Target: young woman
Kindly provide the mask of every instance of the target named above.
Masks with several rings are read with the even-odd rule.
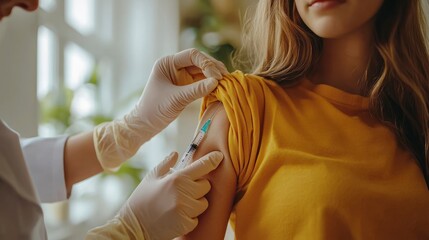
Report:
[[[428,176],[429,70],[428,41],[422,3],[418,0],[261,0],[249,25],[250,33],[246,41],[247,56],[253,64],[253,74],[249,75],[237,71],[220,81],[218,89],[203,102],[203,123],[218,107],[217,101],[223,102],[221,109],[215,116],[206,139],[196,153],[196,158],[212,150],[221,150],[226,158],[217,170],[210,174],[212,189],[208,196],[210,207],[199,219],[199,226],[184,238],[195,239],[223,239],[227,222],[230,217],[237,239],[429,239],[429,205]]]

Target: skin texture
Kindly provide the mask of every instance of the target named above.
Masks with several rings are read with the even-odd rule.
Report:
[[[323,38],[333,39],[334,38],[340,38],[355,31],[371,22],[372,18],[377,13],[383,2],[383,0],[331,0],[334,2],[340,2],[336,7],[324,8],[317,4],[309,5],[314,0],[295,0],[295,3],[300,16],[308,27],[319,36]]]
[[[178,239],[204,239],[208,240],[215,239],[224,239],[225,232],[233,203],[237,181],[235,172],[230,159],[227,139],[229,126],[229,121],[222,105],[218,103],[214,103],[208,107],[200,123],[205,123],[210,116],[219,108],[218,112],[214,116],[210,127],[205,138],[200,145],[194,156],[194,160],[214,150],[220,151],[224,154],[224,159],[217,169],[212,172],[208,175],[208,179],[211,183],[211,190],[206,196],[209,203],[209,207],[203,214],[198,217],[199,223],[196,229],[187,235]]]
[[[373,37],[374,17],[382,5],[383,0],[346,0],[342,3],[332,8],[326,10],[317,8],[316,6],[309,6],[308,0],[295,0],[298,12],[303,20],[310,29],[320,37],[323,38],[323,47],[321,58],[314,68],[314,70],[308,78],[316,84],[327,84],[347,92],[355,94],[360,94],[359,81],[363,75],[373,50]]]
[[[74,184],[84,180],[99,173],[103,171],[103,170],[97,158],[94,145],[93,136],[93,132],[86,132],[69,137],[65,145],[64,150],[64,169],[66,188],[69,197],[71,191]]]

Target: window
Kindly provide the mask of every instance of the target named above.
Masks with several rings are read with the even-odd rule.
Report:
[[[41,121],[39,125],[39,136],[54,136],[65,133],[70,134],[90,129],[101,121],[120,117],[129,110],[138,100],[155,61],[159,57],[178,52],[178,1],[164,0],[155,1],[149,0],[40,0],[40,8],[38,12],[37,97],[39,101]],[[113,175],[97,176],[74,186],[70,201],[54,204],[43,204],[49,239],[83,239],[84,234],[92,227],[103,224],[115,214],[136,184],[135,175],[120,177]],[[177,149],[176,143],[167,141],[171,135],[176,133],[176,124],[172,124],[168,129],[150,142],[137,158],[131,161],[134,167],[150,169],[173,149]],[[151,159],[142,163],[141,159]],[[192,135],[193,128],[188,131]]]
[[[112,27],[112,18],[106,17],[112,14],[113,4],[112,0],[61,0],[40,0],[38,39],[38,98],[41,104],[42,114],[42,123],[39,128],[39,134],[43,136],[57,135],[67,130],[74,121],[95,114],[107,113],[111,108],[108,101],[101,110],[96,107],[99,100],[96,92],[91,84],[104,89],[102,95],[111,95],[106,87],[112,82],[110,71],[117,71],[111,66],[100,66],[107,65],[114,60],[115,56],[113,51],[114,47],[111,39]],[[99,82],[90,82],[96,73],[98,79],[103,79]]]

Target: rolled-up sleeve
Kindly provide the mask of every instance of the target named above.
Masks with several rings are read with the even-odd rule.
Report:
[[[67,195],[64,172],[64,149],[65,143],[68,137],[66,136],[60,136],[62,137],[46,138],[35,138],[21,139],[21,145],[24,155],[25,160],[28,166],[30,174],[35,185],[36,190],[41,202],[53,202],[67,200]]]

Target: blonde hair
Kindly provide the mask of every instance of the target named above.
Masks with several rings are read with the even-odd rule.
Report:
[[[417,0],[385,0],[375,19],[374,37],[375,51],[368,64],[367,70],[361,83],[362,93],[370,97],[370,111],[375,117],[394,130],[402,144],[414,154],[429,186],[429,171],[428,167],[429,159],[429,134],[428,130],[429,116],[429,63],[427,26],[421,2]],[[283,85],[292,85],[312,70],[312,66],[318,61],[323,46],[322,39],[313,33],[303,22],[298,13],[293,0],[260,0],[253,17],[245,24],[244,32],[243,45],[237,56],[242,68],[249,65],[252,73],[275,81]]]

